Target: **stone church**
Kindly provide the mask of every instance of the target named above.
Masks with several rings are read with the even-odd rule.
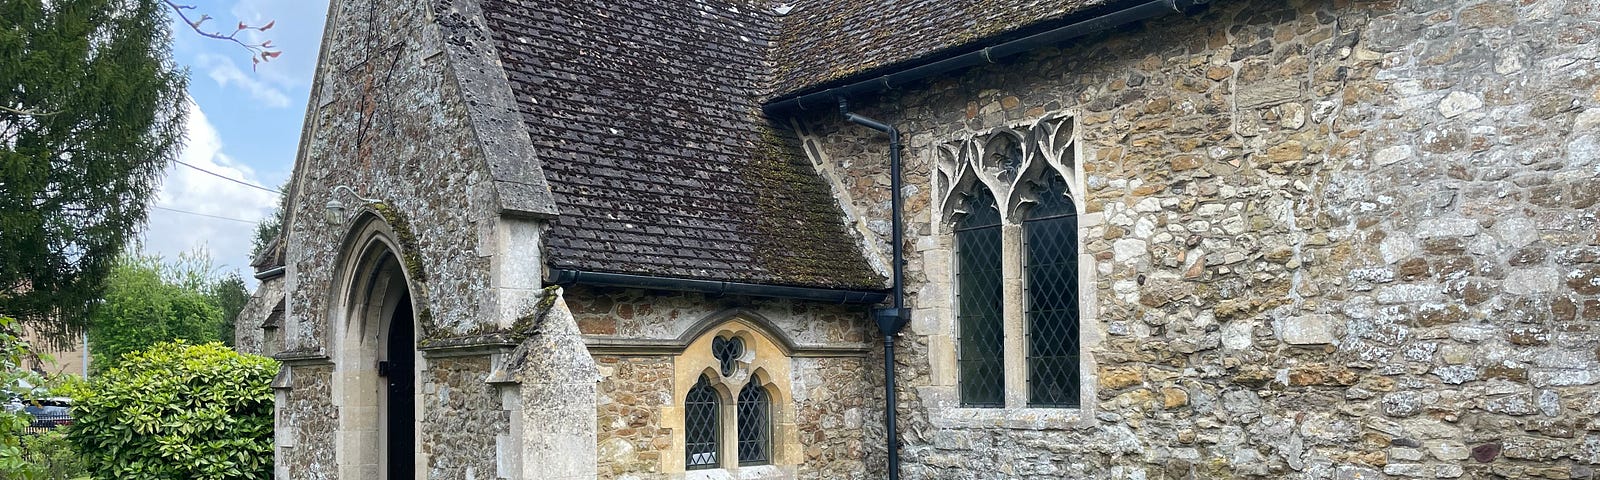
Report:
[[[1600,0],[351,0],[332,2],[281,237],[256,263],[263,284],[239,344],[282,360],[277,380],[277,479],[1149,479],[1596,478],[1600,448]]]

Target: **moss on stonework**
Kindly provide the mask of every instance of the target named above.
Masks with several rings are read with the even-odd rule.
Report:
[[[415,282],[426,282],[428,278],[419,254],[414,235],[405,216],[401,214],[393,207],[383,202],[374,202],[369,205],[386,221],[393,230],[404,251],[400,253],[408,273]]]
[[[416,314],[418,325],[425,336],[435,335],[441,330],[433,318],[431,307],[427,301],[427,282],[429,278],[421,258],[415,235],[409,225],[408,219],[391,205],[383,202],[374,202],[367,204],[382,217],[394,233],[402,251],[398,252],[409,279],[413,297],[421,305]]]
[[[843,215],[830,191],[809,168],[809,162],[800,155],[798,139],[769,125],[760,128],[760,141],[752,153],[751,166],[744,174],[756,191],[765,193],[756,197],[757,216],[752,223],[763,245],[754,252],[756,264],[785,283],[864,288],[879,288],[884,280],[868,267],[843,226]]]
[[[535,335],[553,307],[557,296],[556,291],[561,287],[553,285],[542,289],[540,298],[533,310],[518,318],[509,328],[501,328],[493,324],[485,324],[461,333],[444,334],[437,330],[430,332],[419,340],[419,345],[424,348],[458,345],[469,345],[495,343],[514,344],[520,343]]]

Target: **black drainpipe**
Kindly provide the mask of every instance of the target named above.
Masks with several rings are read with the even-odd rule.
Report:
[[[907,323],[909,316],[904,304],[903,218],[901,176],[901,145],[900,132],[892,125],[850,112],[847,101],[841,97],[839,101],[840,111],[849,121],[887,134],[890,142],[890,157],[892,228],[893,283],[892,290],[893,306],[888,308],[877,308],[873,310],[873,316],[884,339],[885,410],[886,432],[889,480],[899,480],[899,444],[897,430],[894,343],[896,337]]]

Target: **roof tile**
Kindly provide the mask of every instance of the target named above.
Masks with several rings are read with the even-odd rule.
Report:
[[[780,30],[775,18],[738,0],[604,0],[594,1],[486,0],[483,7],[517,100],[561,212],[548,234],[546,258],[556,268],[783,285],[870,289],[882,288],[885,280],[866,264],[830,191],[801,154],[793,134],[761,117],[759,101],[770,93],[769,39]]]

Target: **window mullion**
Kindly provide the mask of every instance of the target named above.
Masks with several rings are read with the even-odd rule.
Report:
[[[1027,383],[1025,330],[1022,325],[1025,314],[1022,288],[1024,276],[1021,225],[1006,224],[1001,226],[1002,278],[1003,361],[1005,393],[1004,398],[1007,409],[1027,406]]]

